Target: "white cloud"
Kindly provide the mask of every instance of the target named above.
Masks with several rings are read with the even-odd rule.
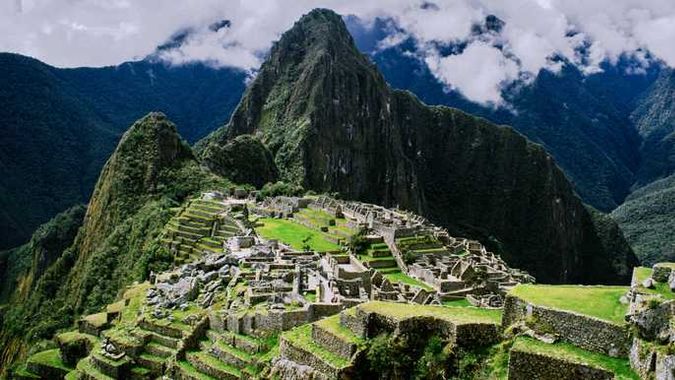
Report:
[[[422,0],[293,0],[178,0],[168,3],[164,0],[10,0],[0,2],[0,50],[30,55],[54,65],[63,67],[112,65],[146,56],[178,30],[194,29],[183,48],[164,53],[164,58],[178,64],[193,61],[206,61],[212,64],[254,69],[260,65],[261,58],[275,40],[303,14],[315,7],[328,7],[342,14],[352,14],[369,23],[376,17],[390,18],[403,32],[381,42],[380,47],[392,46],[410,37],[418,41],[418,56],[428,63],[435,75],[449,87],[455,88],[471,99],[485,103],[500,104],[499,90],[502,85],[535,75],[540,69],[557,70],[560,66],[551,57],[561,56],[578,65],[585,72],[596,72],[604,60],[616,61],[623,54],[633,55],[639,60],[646,60],[645,50],[672,67],[675,63],[675,0],[431,0],[425,7]],[[471,36],[471,26],[492,13],[507,23],[501,33],[481,37]],[[469,45],[461,55],[443,57],[436,42],[449,43],[463,40]],[[212,32],[207,26],[222,19],[232,20],[231,28]],[[578,53],[581,46],[587,47],[587,54],[582,57]],[[492,47],[503,46],[503,52]],[[479,75],[470,79],[466,75]]]
[[[501,51],[483,42],[478,41],[471,44],[464,50],[463,54],[442,57],[437,54],[432,54],[426,57],[426,62],[430,69],[439,79],[455,88],[460,89],[466,97],[481,103],[497,105],[502,104],[501,87],[504,83],[512,82],[518,78],[519,68],[515,62],[505,57]]]

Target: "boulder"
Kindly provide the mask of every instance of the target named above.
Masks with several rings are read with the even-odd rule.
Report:
[[[650,277],[649,277],[642,282],[642,286],[646,288],[650,289],[654,288],[654,280]]]

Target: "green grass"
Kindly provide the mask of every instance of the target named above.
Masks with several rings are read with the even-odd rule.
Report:
[[[215,380],[215,378],[200,372],[193,366],[188,362],[184,360],[181,360],[177,362],[177,364],[184,372],[188,374],[192,377],[201,380]]]
[[[284,333],[283,337],[287,339],[290,343],[299,348],[310,352],[334,368],[343,368],[349,365],[349,361],[329,351],[315,343],[312,338],[311,332],[312,324],[307,324],[302,326],[301,326]]]
[[[69,371],[73,369],[73,368],[66,365],[61,359],[59,349],[52,349],[37,353],[33,355],[28,359],[28,363],[35,363],[50,367],[64,369],[62,370]]]
[[[249,362],[253,360],[253,356],[247,352],[240,349],[234,347],[222,341],[218,340],[214,344],[217,348],[224,352],[226,352],[235,357],[243,361]]]
[[[434,317],[440,319],[449,321],[456,324],[471,323],[492,323],[499,324],[501,320],[501,310],[497,310],[469,307],[433,306],[428,305],[406,304],[377,301],[373,301],[356,306],[361,310],[370,313],[377,313],[388,316],[395,319],[401,320],[413,317],[422,316]]]
[[[317,295],[314,293],[307,292],[307,293],[303,295],[305,299],[309,302],[313,303],[316,302]]]
[[[41,379],[42,378],[38,375],[32,373],[26,368],[26,364],[24,364],[16,370],[16,374],[22,377],[27,378]]]
[[[187,353],[190,355],[194,355],[199,358],[202,362],[213,368],[218,369],[224,372],[228,372],[236,376],[241,376],[241,371],[237,368],[227,364],[219,359],[205,352],[197,351]]]
[[[625,324],[624,316],[627,311],[627,305],[621,304],[620,299],[630,288],[623,286],[592,286],[570,285],[544,285],[522,284],[512,289],[509,294],[536,305],[582,314],[620,325]]]
[[[339,315],[335,315],[330,317],[325,318],[315,323],[315,324],[323,329],[332,333],[339,338],[344,341],[349,343],[360,344],[363,342],[363,339],[357,336],[350,330],[346,327],[341,324]]]
[[[123,296],[124,299],[129,299],[129,304],[121,311],[121,323],[127,325],[134,325],[140,309],[145,302],[147,291],[151,286],[149,282],[145,282],[131,287],[126,290]]]
[[[59,342],[66,344],[85,339],[89,340],[92,344],[96,344],[99,342],[99,338],[95,336],[78,332],[79,331],[71,331],[69,332],[65,332],[57,335],[56,338]]]
[[[104,312],[100,312],[102,313],[98,313],[85,316],[83,319],[93,326],[97,327],[101,327],[107,324],[107,314]]]
[[[320,252],[340,250],[340,246],[327,240],[326,235],[319,231],[311,229],[305,226],[286,219],[281,219],[263,218],[258,221],[264,225],[255,229],[264,239],[276,239],[288,245],[297,250],[302,250],[305,244],[309,245],[310,249],[316,251]],[[308,242],[304,244],[303,240],[309,238]]]
[[[637,267],[633,269],[638,281],[638,288],[640,292],[648,294],[661,295],[667,300],[671,299],[675,299],[675,292],[672,292],[668,284],[664,282],[654,282],[654,289],[645,288],[641,285],[643,281],[648,278],[652,275],[652,269],[647,267]]]
[[[465,298],[461,299],[445,301],[441,302],[443,306],[458,307],[472,307],[471,303]]]
[[[397,282],[421,288],[429,291],[433,289],[430,286],[423,282],[419,280],[413,278],[398,270],[399,271],[394,271],[383,273],[383,276],[392,282]]]
[[[614,373],[617,380],[633,379],[637,380],[640,379],[631,368],[627,359],[615,358],[601,354],[587,351],[566,343],[561,343],[549,344],[527,337],[519,337],[515,342],[512,349],[522,350],[521,351],[537,353],[544,355],[565,359],[573,362],[586,364],[604,369]]]

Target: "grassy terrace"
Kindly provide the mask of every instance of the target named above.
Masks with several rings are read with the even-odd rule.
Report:
[[[256,231],[265,239],[276,239],[288,245],[297,250],[302,250],[305,244],[309,245],[310,249],[315,251],[322,252],[340,250],[340,246],[327,240],[327,235],[319,231],[307,227],[298,223],[285,219],[262,218],[258,221],[264,225],[260,227],[256,227]],[[306,243],[303,240],[310,238]]]
[[[341,357],[327,350],[313,341],[311,331],[312,327],[311,324],[306,324],[291,330],[287,332],[283,335],[292,345],[310,352],[335,368],[343,368],[349,366],[349,360]]]
[[[492,310],[473,307],[437,306],[395,303],[376,301],[372,301],[367,303],[356,306],[362,311],[381,314],[399,320],[420,316],[427,316],[449,321],[456,324],[469,323],[492,323],[499,324],[501,320],[501,310]]]
[[[461,299],[445,301],[441,302],[443,306],[458,307],[472,307],[471,303],[465,298]]]
[[[625,286],[592,286],[570,285],[544,285],[522,284],[512,289],[510,294],[533,304],[586,315],[617,324],[625,324],[624,316],[627,311],[627,305],[621,304],[620,299],[630,289]]]
[[[332,332],[335,336],[339,337],[342,341],[350,343],[361,344],[365,340],[357,336],[348,328],[344,326],[340,323],[340,315],[333,315],[333,316],[325,318],[315,323],[318,326],[324,329],[324,330]]]
[[[44,351],[37,353],[33,355],[28,359],[28,363],[34,363],[54,368],[59,368],[67,372],[73,369],[65,364],[62,360],[60,354],[59,349],[52,349],[50,350]]]
[[[329,213],[323,210],[308,208],[304,208],[297,213],[308,219],[313,223],[317,225],[328,226],[329,227],[329,231],[334,230],[339,231],[347,235],[354,235],[357,231],[349,227],[346,220],[343,218],[336,218]],[[335,226],[329,226],[329,220],[335,220]]]
[[[655,282],[654,285],[654,289],[646,288],[642,286],[642,282],[646,279],[652,275],[652,269],[647,267],[637,267],[633,269],[638,281],[638,288],[640,292],[647,294],[651,294],[660,295],[667,299],[675,299],[675,292],[671,291],[668,284],[664,282],[663,283]],[[669,264],[671,265],[675,265],[675,264]]]
[[[397,282],[414,286],[427,290],[433,290],[430,286],[423,282],[409,276],[397,269],[397,270],[388,271],[383,273],[383,276],[392,282]]]
[[[631,368],[627,359],[615,358],[604,355],[583,350],[570,344],[564,343],[549,344],[527,337],[520,337],[514,342],[513,349],[527,352],[531,352],[553,357],[561,358],[573,362],[585,364],[601,368],[609,371],[615,373],[615,379],[627,380],[628,379],[640,379]]]

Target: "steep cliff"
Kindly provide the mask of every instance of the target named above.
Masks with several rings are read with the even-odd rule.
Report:
[[[339,15],[327,10],[315,10],[304,16],[273,47],[269,57],[248,89],[228,125],[210,135],[201,144],[199,155],[205,165],[218,172],[218,148],[239,135],[255,135],[271,150],[282,179],[319,191],[338,192],[345,197],[411,209],[446,227],[454,234],[476,237],[501,252],[511,265],[529,270],[543,282],[616,282],[625,280],[629,272],[626,268],[637,263],[630,249],[617,271],[613,253],[606,249],[589,213],[575,194],[569,182],[545,151],[508,127],[500,127],[452,108],[426,106],[409,93],[390,89],[373,64],[357,50]]]

